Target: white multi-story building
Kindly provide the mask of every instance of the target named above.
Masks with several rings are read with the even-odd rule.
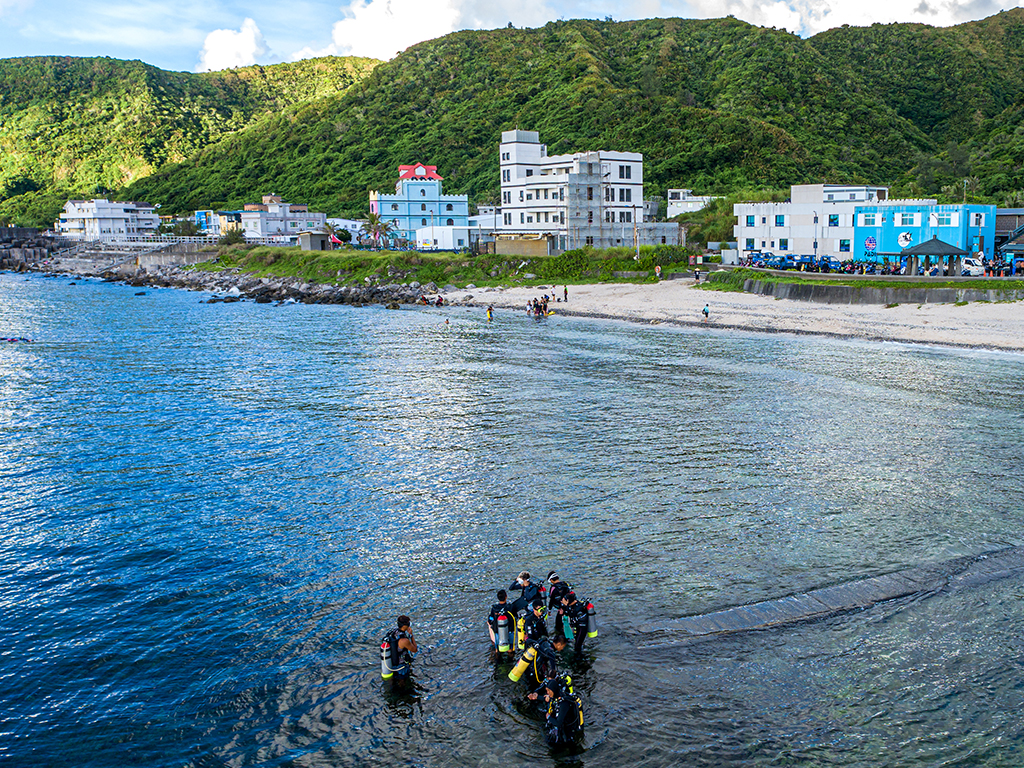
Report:
[[[667,217],[671,219],[680,214],[693,212],[703,209],[709,203],[716,198],[713,196],[698,196],[692,195],[692,190],[688,189],[669,189],[667,197]]]
[[[120,202],[103,199],[71,200],[66,203],[54,228],[60,234],[71,239],[114,241],[135,237],[155,235],[161,222],[154,205],[143,202]]]
[[[548,156],[546,145],[540,144],[538,131],[503,131],[500,147],[501,211],[496,230],[501,253],[501,243],[518,240],[547,241],[547,252],[552,253],[589,245],[601,248],[655,244],[679,244],[681,231],[676,224],[657,224],[644,220],[643,157],[641,153],[600,151]]]
[[[241,214],[241,225],[247,237],[285,237],[295,240],[300,232],[320,230],[326,222],[326,213],[309,212],[307,205],[284,203],[279,195],[263,195],[261,204],[246,204]]]
[[[856,207],[868,204],[884,205],[897,204],[935,204],[936,200],[888,200],[888,187],[818,184],[792,185],[790,201],[783,203],[740,203],[733,206],[738,223],[734,226],[734,236],[743,258],[760,253],[828,256],[841,260],[853,258],[855,215]]]

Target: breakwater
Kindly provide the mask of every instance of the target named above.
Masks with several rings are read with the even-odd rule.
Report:
[[[49,257],[52,250],[52,241],[40,236],[38,230],[32,229],[11,227],[13,228],[0,228],[0,269],[22,272],[39,268]]]
[[[430,297],[455,286],[440,288],[434,283],[421,284],[417,282],[380,284],[372,281],[364,285],[346,286],[327,283],[313,283],[294,277],[260,277],[234,269],[210,271],[183,268],[176,266],[159,266],[149,270],[141,270],[125,275],[115,271],[105,273],[106,279],[137,287],[168,287],[216,294],[209,302],[233,302],[245,299],[264,304],[295,302],[307,304],[344,304],[358,306],[381,304],[391,307],[418,302],[425,295]]]

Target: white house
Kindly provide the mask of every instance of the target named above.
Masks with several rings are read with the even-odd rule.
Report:
[[[734,226],[734,238],[743,257],[750,258],[752,254],[763,253],[828,256],[841,260],[853,258],[854,231],[856,207],[868,204],[886,205],[913,202],[921,204],[935,204],[935,200],[901,201],[888,200],[888,187],[811,184],[792,186],[790,201],[783,203],[740,203],[733,206],[738,223]]]
[[[587,245],[603,248],[641,244],[679,244],[680,232],[678,225],[645,221],[643,193],[643,157],[641,153],[600,151],[548,156],[546,145],[539,143],[539,132],[513,130],[503,132],[500,146],[501,214],[497,224],[499,251],[516,252],[511,248],[502,248],[502,242],[547,240],[547,252],[558,252]]]
[[[261,204],[246,204],[241,214],[241,226],[248,237],[286,237],[294,240],[300,232],[320,230],[326,222],[326,214],[309,211],[305,204],[293,204],[282,201],[281,197],[276,195],[263,195]]]
[[[692,190],[688,189],[669,189],[667,195],[667,217],[671,219],[680,214],[697,211],[702,209],[711,201],[716,198],[713,196],[698,196],[692,195]]]
[[[66,203],[54,228],[59,234],[72,239],[114,241],[135,237],[155,235],[160,224],[160,219],[153,205],[143,202],[120,202],[103,199],[71,200]]]

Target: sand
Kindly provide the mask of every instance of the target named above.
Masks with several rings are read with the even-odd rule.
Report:
[[[703,290],[692,279],[664,281],[656,284],[608,284],[569,286],[568,302],[550,302],[549,307],[558,315],[600,317],[648,324],[661,323],[695,327],[705,325],[701,312],[706,303],[710,305],[709,327],[760,332],[780,332],[1011,351],[1024,351],[1024,302],[904,305],[888,308],[883,305],[829,305],[728,292]],[[563,285],[542,287],[484,288],[452,292],[447,298],[482,307],[492,304],[497,310],[512,309],[525,315],[526,301],[546,294],[562,297]]]

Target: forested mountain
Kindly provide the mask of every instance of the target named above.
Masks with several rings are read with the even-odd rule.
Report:
[[[390,187],[399,164],[421,161],[438,165],[448,192],[468,192],[475,203],[498,202],[498,144],[502,129],[538,130],[552,154],[601,148],[644,152],[647,194],[661,194],[672,185],[718,194],[811,181],[891,183],[898,192],[953,197],[952,189],[969,177],[972,197],[998,203],[1024,187],[1024,9],[1017,9],[951,29],[903,24],[837,28],[805,40],[784,31],[756,27],[737,20],[560,21],[538,29],[459,32],[414,46],[387,63],[331,59],[199,75],[169,73],[138,63],[107,60],[27,59],[0,61],[0,147],[4,152],[1,180],[12,199],[0,204],[0,217],[53,189],[81,194],[97,186],[181,212],[203,207],[237,207],[271,190],[334,215],[364,213],[369,189]]]
[[[380,62],[356,58],[329,58],[263,67],[249,67],[203,74],[164,71],[137,61],[48,57],[0,60],[0,202],[10,217],[24,210],[30,219],[71,195],[112,193],[167,164],[186,160],[203,147],[253,123],[259,117],[295,104],[343,92]],[[53,214],[45,214],[39,223],[52,222]]]

